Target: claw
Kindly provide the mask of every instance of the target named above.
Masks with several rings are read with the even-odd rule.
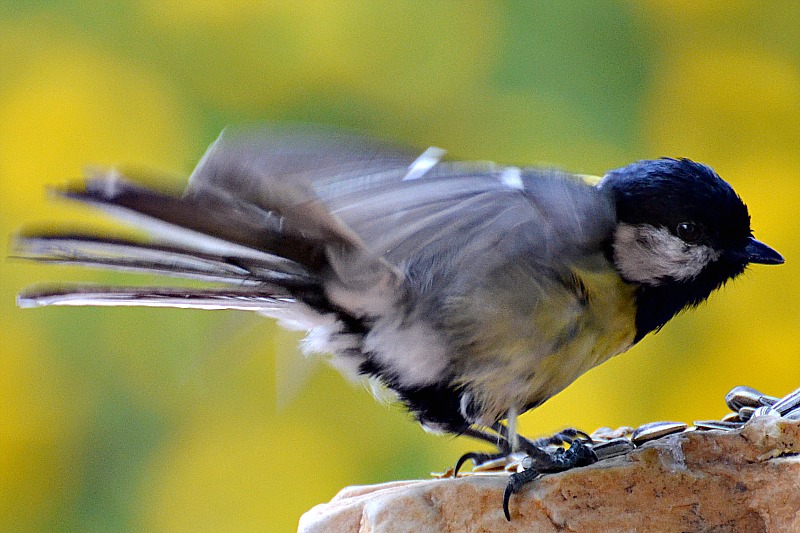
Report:
[[[457,477],[458,473],[463,465],[468,461],[472,460],[474,465],[478,466],[493,460],[503,458],[508,456],[508,454],[504,452],[494,453],[493,454],[478,452],[469,452],[462,455],[457,461],[453,473],[453,477]]]
[[[473,464],[475,464],[476,459],[479,454],[476,452],[469,452],[462,455],[457,461],[455,465],[453,473],[453,477],[457,477],[460,470],[463,465],[469,460],[473,460]]]
[[[509,508],[510,498],[512,494],[516,494],[523,486],[539,476],[541,472],[532,468],[518,473],[511,474],[503,496],[503,510],[507,521],[511,521]]]
[[[515,492],[511,484],[510,480],[509,483],[506,487],[504,492],[503,501],[503,509],[506,520],[510,523],[511,519],[509,509],[509,504],[511,495]]]

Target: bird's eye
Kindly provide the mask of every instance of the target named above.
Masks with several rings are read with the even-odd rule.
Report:
[[[677,236],[683,240],[684,242],[692,244],[698,242],[702,236],[702,232],[700,226],[691,222],[683,222],[677,225],[676,232]]]

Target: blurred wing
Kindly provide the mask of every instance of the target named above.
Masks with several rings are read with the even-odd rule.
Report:
[[[238,285],[269,287],[269,297],[302,293],[318,302],[331,280],[375,302],[394,297],[402,270],[420,264],[427,274],[449,277],[456,285],[472,275],[474,279],[521,256],[549,270],[597,255],[614,225],[614,211],[606,196],[577,177],[552,170],[508,167],[485,163],[440,162],[443,151],[434,148],[417,155],[375,141],[314,128],[288,130],[247,128],[226,130],[201,159],[182,197],[149,189],[111,173],[89,178],[84,186],[64,190],[64,196],[97,206],[150,232],[151,241],[117,240],[98,235],[38,234],[19,239],[20,255],[42,261],[65,262],[110,268],[181,276]],[[145,305],[176,300],[131,294],[131,299]],[[98,303],[121,299],[95,293],[90,300]],[[52,294],[67,302],[65,292]]]
[[[544,263],[598,249],[613,227],[614,210],[607,198],[579,177],[548,169],[523,169],[486,163],[439,162],[445,152],[432,148],[419,155],[367,139],[312,128],[275,135],[275,129],[228,129],[210,148],[191,177],[189,192],[224,191],[239,201],[279,211],[295,229],[321,235],[305,207],[319,203],[338,221],[338,233],[349,231],[371,251],[397,266],[415,257],[438,253],[445,247],[480,254],[503,241],[507,253],[534,251]],[[503,237],[514,235],[514,241]]]
[[[257,125],[226,128],[208,149],[190,177],[188,190],[207,189],[224,190],[237,197],[253,195],[260,185],[251,178],[259,176],[272,182],[314,183],[318,186],[328,183],[335,183],[361,177],[369,181],[369,176],[378,177],[385,171],[391,172],[409,165],[418,157],[416,153],[382,142],[337,130],[315,126],[296,126],[286,127]]]

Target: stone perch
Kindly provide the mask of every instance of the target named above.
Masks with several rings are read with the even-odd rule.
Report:
[[[331,502],[314,507],[301,517],[298,530],[303,533],[443,532],[673,532],[800,532],[800,422],[767,416],[754,418],[735,431],[689,431],[652,441],[622,456],[607,459],[593,465],[543,477],[525,486],[510,502],[511,522],[506,522],[501,505],[508,474],[469,475],[457,478],[403,481],[344,488]]]

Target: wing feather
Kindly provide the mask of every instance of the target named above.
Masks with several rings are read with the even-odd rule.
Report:
[[[291,197],[318,200],[345,227],[353,231],[368,249],[385,257],[392,265],[401,265],[416,257],[440,252],[443,245],[459,249],[469,246],[477,256],[497,245],[497,241],[505,236],[517,238],[517,252],[534,253],[543,264],[555,264],[567,257],[600,250],[613,227],[615,214],[609,199],[579,177],[550,169],[508,167],[489,163],[438,162],[439,152],[425,159],[425,172],[415,172],[415,179],[405,179],[415,168],[416,157],[410,152],[363,138],[312,129],[301,130],[275,138],[271,129],[227,129],[209,150],[191,177],[190,191],[218,186],[245,203],[263,203],[265,184],[285,207]]]
[[[541,271],[567,270],[572,263],[586,269],[586,262],[600,262],[616,216],[608,196],[573,175],[546,169],[508,167],[489,163],[441,162],[442,151],[432,150],[419,159],[413,153],[367,139],[315,129],[303,129],[292,132],[261,128],[227,129],[209,149],[193,173],[183,197],[150,190],[113,174],[88,180],[85,187],[68,189],[64,195],[105,209],[151,231],[154,241],[145,245],[115,242],[85,235],[78,249],[63,253],[45,247],[46,235],[28,246],[39,247],[38,259],[153,272],[246,283],[247,273],[255,273],[258,280],[280,284],[279,276],[311,277],[318,288],[336,277],[341,286],[365,293],[375,288],[375,298],[384,298],[386,287],[396,287],[402,271],[414,273],[415,282],[429,287],[435,275],[444,295],[450,288],[486,282],[490,274],[520,260]],[[61,239],[57,244],[75,248],[78,244]]]

